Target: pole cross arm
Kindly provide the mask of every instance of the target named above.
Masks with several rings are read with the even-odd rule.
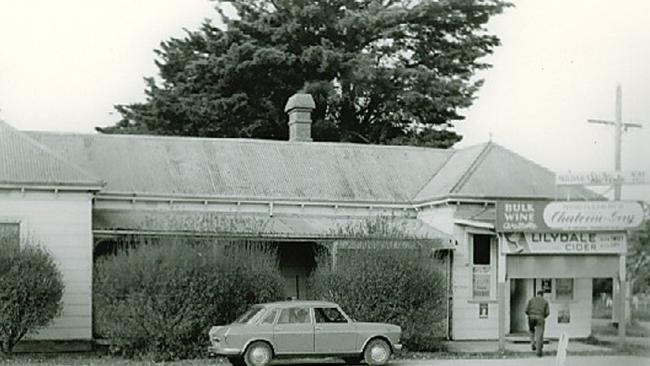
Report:
[[[601,124],[610,125],[615,125],[615,122],[611,121],[596,119],[588,119],[588,122],[591,123]],[[622,124],[624,128],[632,127],[641,128],[644,126],[640,123],[624,122]]]

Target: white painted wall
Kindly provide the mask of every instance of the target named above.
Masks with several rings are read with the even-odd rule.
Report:
[[[47,340],[90,340],[92,336],[92,268],[91,199],[91,193],[43,192],[24,192],[0,190],[0,221],[21,221],[21,240],[32,239],[45,246],[53,255],[62,273],[65,286],[63,298],[64,306],[62,315],[50,326],[31,336],[30,339]]]
[[[593,280],[590,278],[579,278],[574,280],[574,299],[571,301],[561,301],[550,299],[550,314],[545,323],[546,327],[545,336],[549,338],[559,338],[563,331],[566,331],[570,338],[585,338],[589,336],[591,332],[592,304],[592,288]],[[563,304],[568,304],[570,311],[570,323],[566,324],[557,324],[558,312]]]
[[[442,206],[424,209],[418,213],[418,219],[443,232],[450,235],[454,235],[454,217],[456,206],[450,206]]]
[[[490,300],[474,300],[472,296],[472,270],[470,254],[470,246],[469,237],[472,232],[483,233],[483,231],[456,225],[454,231],[454,236],[458,242],[454,255],[452,271],[453,293],[452,318],[452,338],[456,340],[487,339],[498,339],[498,305],[496,287]],[[479,303],[488,303],[488,318],[479,318]],[[492,257],[493,263],[496,267],[496,246]],[[494,280],[496,286],[496,278]]]

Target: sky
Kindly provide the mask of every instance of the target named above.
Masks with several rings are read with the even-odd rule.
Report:
[[[645,170],[650,178],[650,13],[650,0],[514,0],[515,6],[490,21],[487,29],[501,38],[502,44],[485,60],[494,66],[478,74],[486,81],[472,106],[463,112],[467,119],[456,123],[456,129],[465,139],[455,146],[459,148],[491,140],[557,172],[614,170],[614,127],[586,123],[589,118],[614,120],[616,84],[620,83],[623,91],[623,120],[645,124],[642,129],[631,129],[623,135],[622,170]],[[216,20],[214,4],[204,0],[0,0],[0,118],[19,129],[93,133],[95,126],[111,125],[120,118],[112,106],[145,100],[143,77],[157,75],[154,51],[163,40],[184,35],[183,29],[196,29],[207,18]],[[650,199],[650,185],[623,187],[623,199]],[[607,187],[593,187],[597,192],[606,193]]]

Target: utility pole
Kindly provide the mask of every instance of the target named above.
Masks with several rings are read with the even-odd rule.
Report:
[[[643,125],[636,123],[627,123],[622,121],[622,96],[621,85],[617,83],[616,97],[615,121],[589,119],[588,123],[594,123],[610,125],[614,125],[615,129],[614,143],[615,151],[615,162],[614,160],[616,178],[614,182],[614,201],[621,201],[622,176],[621,171],[621,155],[622,133],[629,128],[641,128]],[[629,288],[627,283],[626,274],[626,256],[624,254],[619,256],[619,262],[618,281],[613,281],[613,294],[617,300],[615,308],[613,312],[613,317],[618,316],[618,329],[619,347],[624,348],[625,346],[627,312],[626,312]],[[615,282],[618,282],[618,292],[616,289]]]
[[[615,121],[602,120],[596,119],[589,119],[588,122],[593,123],[609,125],[613,125],[615,128],[614,142],[615,154],[615,160],[614,164],[617,177],[614,186],[614,200],[618,201],[621,200],[621,156],[622,132],[627,131],[628,128],[640,128],[643,126],[638,123],[630,123],[622,121],[622,96],[621,85],[618,83],[616,91],[616,102]]]

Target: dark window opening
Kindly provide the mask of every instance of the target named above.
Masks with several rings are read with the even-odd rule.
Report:
[[[491,265],[491,242],[492,236],[479,234],[473,236],[473,265]]]

